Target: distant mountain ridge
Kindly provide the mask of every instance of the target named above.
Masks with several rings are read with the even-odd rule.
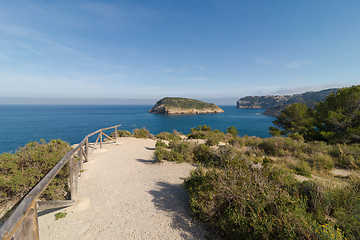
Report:
[[[332,93],[337,91],[337,87],[332,89],[328,89],[319,91],[314,91],[306,92],[301,94],[287,95],[277,95],[255,96],[249,96],[242,98],[237,101],[237,108],[261,108],[266,109],[263,114],[267,115],[278,116],[283,109],[287,108],[285,107],[294,103],[303,103],[310,107],[314,107],[316,103],[320,101],[324,101],[327,96]]]

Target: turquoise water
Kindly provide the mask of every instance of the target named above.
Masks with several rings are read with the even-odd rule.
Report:
[[[152,106],[127,106],[123,105],[115,106],[44,106],[35,105],[31,106],[23,105],[2,105],[0,109],[0,153],[5,152],[12,152],[29,142],[44,139],[47,141],[51,139],[62,139],[72,144],[80,142],[86,135],[101,128],[121,124],[123,129],[131,131],[135,128],[147,127],[151,133],[156,134],[163,131],[171,131],[174,129],[185,134],[189,133],[191,128],[196,126],[205,124],[219,130],[224,131],[230,126],[235,126],[238,130],[240,136],[244,135],[264,137],[269,137],[268,129],[272,124],[274,117],[262,115],[263,109],[237,109],[233,106],[221,106],[225,112],[220,114],[182,115],[170,115],[151,114],[147,112]]]

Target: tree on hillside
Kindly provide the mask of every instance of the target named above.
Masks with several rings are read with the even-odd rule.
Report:
[[[295,103],[290,105],[283,110],[280,115],[275,121],[273,121],[274,125],[279,128],[274,127],[270,127],[270,134],[274,136],[281,135],[288,136],[292,135],[296,133],[304,137],[313,129],[314,123],[314,118],[312,117],[311,110],[307,108],[306,104],[299,103]]]
[[[333,143],[360,143],[360,85],[347,88],[342,88],[336,93],[330,94],[324,101],[317,104],[315,108],[315,117],[316,119],[315,124],[320,140],[322,140]]]
[[[304,104],[295,103],[289,106],[283,111],[282,111],[280,116],[273,122],[278,128],[274,127],[270,127],[270,134],[274,136],[279,135],[290,136],[296,134],[303,136],[307,140],[319,140],[331,143],[360,143],[360,85],[346,88],[342,88],[335,93],[330,94],[323,102],[319,102],[315,107],[315,110],[308,109]]]

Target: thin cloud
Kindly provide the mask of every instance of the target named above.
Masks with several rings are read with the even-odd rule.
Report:
[[[202,81],[207,81],[212,80],[204,77],[191,77],[186,79],[189,81],[197,81],[195,82]]]
[[[163,68],[158,71],[155,72],[160,73],[184,73],[188,72],[188,69],[187,68],[183,68],[179,67],[181,68],[167,67],[165,67]]]
[[[28,44],[24,43],[18,43],[19,46],[37,55],[45,58],[49,58],[50,57],[46,54],[40,51],[39,51],[34,48],[29,46]]]
[[[170,73],[175,72],[175,69],[173,68],[164,68],[159,71],[161,72]]]
[[[205,70],[205,67],[201,65],[195,65],[194,67],[201,70]]]
[[[274,61],[266,58],[257,58],[255,59],[257,63],[262,64],[267,64],[274,63]]]
[[[297,61],[291,62],[285,65],[286,68],[291,69],[297,69],[304,65],[309,63],[311,61],[307,60],[303,60],[305,61]]]

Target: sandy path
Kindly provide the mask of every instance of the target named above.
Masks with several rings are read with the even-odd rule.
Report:
[[[90,160],[84,167],[85,171],[79,181],[79,188],[78,195],[81,199],[80,203],[75,206],[46,214],[40,213],[39,221],[40,231],[40,239],[129,239],[203,239],[205,232],[203,227],[193,221],[188,212],[188,205],[186,192],[181,185],[184,179],[194,167],[188,164],[175,164],[167,162],[159,164],[152,164],[153,152],[155,141],[151,140],[128,138],[120,138],[117,144],[105,144],[104,149],[95,151]],[[56,221],[54,215],[59,212],[68,212],[66,217]]]

